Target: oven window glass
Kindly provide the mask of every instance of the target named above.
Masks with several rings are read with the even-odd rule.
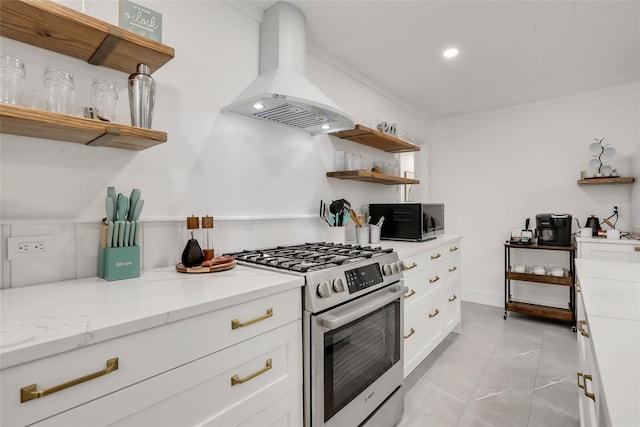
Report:
[[[400,302],[397,300],[338,329],[327,332],[324,337],[324,414],[325,422],[339,411],[400,360]]]

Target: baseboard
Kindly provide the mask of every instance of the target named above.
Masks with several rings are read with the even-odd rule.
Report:
[[[470,291],[462,290],[462,301],[475,303],[498,307],[504,307],[504,294],[489,294]]]

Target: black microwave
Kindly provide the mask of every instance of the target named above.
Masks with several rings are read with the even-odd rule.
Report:
[[[438,203],[425,204],[423,203],[397,203],[393,204],[369,204],[369,213],[371,217],[371,224],[375,224],[384,216],[384,221],[381,230],[381,239],[390,240],[417,241],[421,241],[433,239],[444,234],[444,204]]]

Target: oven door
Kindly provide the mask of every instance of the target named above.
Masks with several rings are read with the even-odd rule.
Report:
[[[403,376],[403,297],[408,288],[395,284],[323,313],[310,316],[310,383],[306,417],[311,426],[358,426],[370,415],[402,384]]]

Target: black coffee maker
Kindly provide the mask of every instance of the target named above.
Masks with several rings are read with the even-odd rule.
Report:
[[[571,231],[572,215],[568,214],[536,214],[536,235],[538,245],[557,246],[571,246]]]

